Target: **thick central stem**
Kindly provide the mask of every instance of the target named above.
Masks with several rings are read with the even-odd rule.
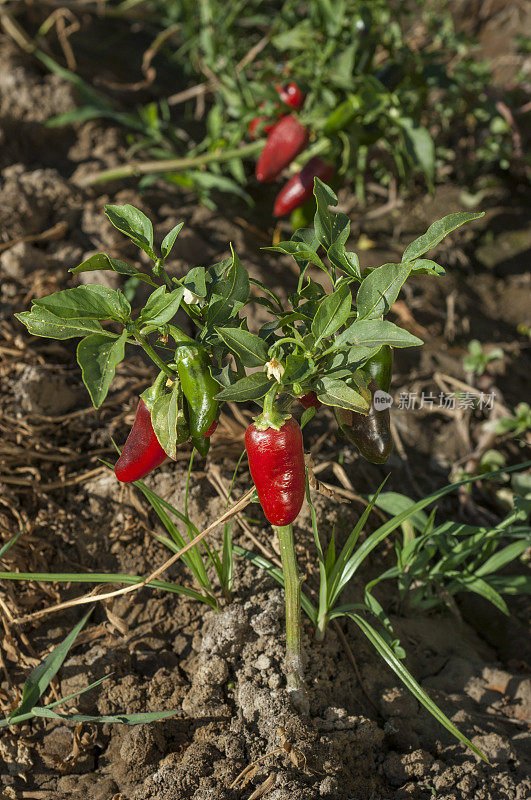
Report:
[[[292,524],[287,526],[274,526],[278,536],[285,586],[286,628],[286,662],[285,667],[287,682],[287,690],[296,709],[301,713],[307,714],[309,710],[309,703],[304,686],[301,632],[301,581],[299,575],[294,545]]]

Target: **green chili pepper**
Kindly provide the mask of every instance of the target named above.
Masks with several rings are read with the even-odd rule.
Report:
[[[220,386],[211,375],[208,356],[195,344],[193,340],[183,334],[183,343],[178,344],[175,358],[182,389],[188,405],[188,414],[190,433],[197,450],[202,454],[204,450],[208,451],[208,438],[202,439],[203,435],[209,430],[218,417],[219,411],[219,405],[215,397],[220,392]]]
[[[388,393],[391,383],[393,364],[393,349],[388,345],[384,345],[377,354],[368,360],[363,367],[363,371],[368,372],[372,378],[376,381],[380,389]]]
[[[361,109],[361,100],[357,95],[352,95],[337,107],[330,115],[326,121],[323,131],[325,135],[331,135],[344,129]]]

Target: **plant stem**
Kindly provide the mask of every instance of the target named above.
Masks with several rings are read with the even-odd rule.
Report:
[[[233,149],[207,153],[192,157],[160,160],[141,162],[101,171],[88,176],[80,181],[80,186],[89,186],[109,181],[132,177],[138,177],[142,175],[169,172],[177,172],[211,163],[220,163],[236,159],[248,157],[258,154],[264,146],[264,139]]]
[[[142,347],[146,353],[159,368],[162,371],[170,378],[174,380],[176,374],[161,358],[145,338],[138,330],[133,329],[132,332],[134,337]]]
[[[319,615],[316,626],[314,636],[314,640],[317,642],[321,642],[324,640],[326,631],[327,623],[327,617],[326,613]]]
[[[264,416],[272,414],[274,410],[274,406],[276,397],[278,392],[277,386],[274,386],[265,396],[263,408],[264,412]]]
[[[287,526],[273,526],[278,536],[285,588],[286,626],[286,656],[285,669],[287,681],[287,690],[295,707],[300,713],[307,714],[309,710],[309,703],[304,685],[301,635],[302,631],[301,620],[301,580],[299,576],[293,538],[293,530],[291,524]]]

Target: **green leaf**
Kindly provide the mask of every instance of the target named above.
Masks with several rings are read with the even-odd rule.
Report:
[[[215,286],[207,316],[208,324],[212,325],[226,322],[236,315],[249,298],[250,289],[249,274],[234,251],[232,263],[227,273],[227,277],[218,281]]]
[[[407,118],[403,118],[399,120],[402,128],[405,143],[408,154],[413,165],[419,167],[426,177],[429,185],[432,186],[435,172],[435,147],[432,137],[427,129],[415,123],[412,119]]]
[[[177,445],[182,443],[184,436],[180,436],[179,425],[179,408],[181,400],[180,395],[180,386],[178,381],[174,381],[172,391],[156,397],[151,408],[151,419],[154,431],[161,446],[168,456],[174,460],[176,457]]]
[[[69,270],[72,274],[76,274],[93,271],[113,271],[119,274],[134,277],[154,287],[158,285],[147,275],[139,271],[134,267],[126,262],[119,259],[114,259],[104,253],[96,253],[77,266]]]
[[[207,294],[206,281],[206,271],[204,267],[196,267],[189,270],[182,280],[180,284],[199,297],[205,298]]]
[[[56,292],[43,298],[33,299],[33,304],[50,312],[63,319],[90,319],[99,320],[112,319],[124,322],[130,317],[131,309],[128,303],[120,292],[111,289],[97,284],[86,285]]]
[[[411,274],[428,274],[436,276],[441,276],[445,274],[445,269],[440,265],[432,260],[421,258],[409,263],[411,264]]]
[[[144,213],[129,204],[121,205],[109,205],[105,205],[105,212],[110,221],[116,228],[130,239],[153,260],[156,261],[156,256],[153,250],[153,227],[151,222]]]
[[[94,406],[99,408],[107,395],[111,383],[114,377],[116,367],[124,358],[125,345],[128,331],[124,330],[118,339],[110,339],[104,334],[92,334],[81,340],[77,349],[77,359],[82,371],[82,378],[88,390]]]
[[[90,583],[94,584],[107,583],[133,585],[143,582],[144,576],[113,573],[33,573],[11,572],[0,572],[0,580],[18,580],[48,582],[79,583]],[[215,600],[201,594],[195,590],[188,587],[181,586],[172,582],[157,580],[148,582],[149,587],[163,590],[171,593],[183,595],[208,604],[215,608],[216,604]],[[140,481],[135,481],[134,485],[143,490],[148,488]]]
[[[177,237],[184,224],[184,222],[179,223],[173,228],[170,231],[164,238],[161,244],[161,251],[162,259],[165,260],[169,255]]]
[[[32,672],[24,684],[22,698],[18,707],[9,715],[9,719],[32,710],[36,703],[45,691],[65,660],[77,636],[87,621],[92,611],[92,608],[68,634],[64,639]]]
[[[404,329],[387,320],[357,320],[344,331],[335,338],[334,349],[342,349],[345,344],[360,345],[367,347],[379,347],[388,344],[394,348],[401,348],[421,345],[423,341]]]
[[[38,336],[61,340],[85,336],[91,333],[100,333],[114,339],[115,334],[105,332],[97,320],[74,320],[61,318],[44,308],[33,306],[30,311],[15,314],[16,318],[27,327],[29,333]]]
[[[358,614],[347,612],[346,616],[354,621],[397,676],[425,708],[431,713],[433,717],[457,739],[468,747],[485,762],[489,763],[485,755],[468,738],[463,735],[451,721],[431,699],[405,667],[403,663],[398,659],[389,646],[375,629]]]
[[[308,424],[315,415],[316,411],[315,407],[311,406],[309,408],[305,409],[301,417],[300,422],[300,426],[301,430]]]
[[[184,292],[184,287],[179,287],[168,293],[165,286],[161,286],[151,294],[142,310],[140,317],[143,323],[149,323],[150,325],[159,326],[169,322],[176,314],[180,306]]]
[[[334,267],[359,280],[361,279],[361,272],[359,264],[359,259],[356,253],[352,252],[346,251],[344,241],[335,241],[330,247],[327,252],[327,256]]]
[[[483,577],[492,573],[497,572],[509,563],[524,553],[529,546],[529,542],[525,540],[513,542],[494,554],[483,563],[475,572],[475,577]]]
[[[26,529],[21,529],[9,540],[3,544],[0,548],[0,558],[4,557],[11,548],[18,540],[22,534]]]
[[[398,492],[381,492],[376,501],[377,506],[390,515],[395,515],[404,511],[412,507],[416,503],[410,498]],[[408,520],[414,527],[417,531],[423,531],[428,523],[428,516],[422,511],[417,511],[409,516]]]
[[[446,216],[429,227],[426,233],[409,244],[404,251],[401,262],[414,261],[437,245],[444,237],[467,222],[475,220],[484,216],[484,212],[477,213],[467,212],[457,212]]]
[[[215,329],[220,336],[231,351],[236,354],[244,366],[251,367],[257,367],[262,366],[269,360],[268,355],[268,346],[263,339],[247,331],[240,328],[234,328],[220,327]]]
[[[346,215],[342,213],[336,213],[330,212],[328,206],[337,206],[337,197],[331,189],[318,178],[314,178],[314,194],[316,199],[317,207],[314,219],[315,234],[319,242],[328,252],[334,243],[339,243],[344,245],[348,238],[350,230],[350,221]]]
[[[334,407],[339,407],[361,413],[368,413],[371,401],[371,395],[369,390],[360,386],[360,392],[358,392],[342,380],[329,378],[325,376],[319,379],[316,385],[316,391],[318,398],[323,404]]]
[[[240,379],[236,383],[229,387],[223,389],[216,397],[219,401],[228,401],[241,402],[261,399],[273,385],[272,381],[268,378],[264,372],[257,372]]]
[[[368,359],[375,355],[379,350],[381,346],[366,347],[362,345],[354,345],[345,350],[343,346],[334,356],[328,367],[328,377],[346,377],[356,370],[362,367]]]
[[[350,533],[335,562],[329,578],[329,587],[328,606],[332,610],[342,590],[354,573],[351,567],[351,556],[361,533],[380,493],[387,480],[387,476],[377,490]]]
[[[410,263],[400,264],[388,263],[372,271],[361,283],[356,300],[358,315],[360,319],[371,319],[381,317],[389,312],[398,295],[403,284],[411,273],[411,267]]]
[[[489,577],[488,581],[490,585],[502,594],[506,595],[531,594],[531,577],[528,575],[495,575]]]
[[[319,307],[311,326],[311,330],[315,340],[315,345],[317,345],[321,339],[331,336],[341,327],[345,324],[349,316],[352,304],[352,296],[349,284],[343,284],[338,290],[323,299]]]
[[[509,617],[510,612],[505,602],[501,596],[494,588],[481,578],[473,576],[462,575],[455,577],[448,587],[448,591],[452,594],[457,590],[468,591],[480,595],[490,602],[503,613]]]
[[[285,362],[285,370],[282,379],[283,385],[286,386],[291,383],[301,383],[313,372],[314,367],[305,356],[294,353],[287,355]]]
[[[324,264],[314,249],[310,248],[305,242],[291,240],[279,243],[278,245],[260,249],[292,255],[298,261],[305,262],[309,262],[320,268],[324,268]]]

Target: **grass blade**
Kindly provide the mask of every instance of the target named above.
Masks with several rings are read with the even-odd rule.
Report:
[[[123,574],[101,573],[26,573],[16,572],[0,572],[0,580],[31,580],[45,582],[69,582],[103,584],[110,583],[122,583],[127,585],[140,583],[144,580],[143,576]],[[159,580],[152,580],[146,586],[183,595],[208,604],[215,609],[217,605],[212,598],[202,594],[194,589],[173,583]]]
[[[465,736],[458,729],[442,711],[431,699],[392,651],[377,631],[358,614],[347,613],[347,616],[355,622],[388,665],[416,698],[433,716],[444,727],[457,739],[468,747],[486,763],[490,763],[481,750],[477,747]]]
[[[25,714],[31,710],[47,688],[66,658],[77,636],[84,626],[92,612],[92,607],[74,627],[63,640],[32,672],[24,684],[21,704],[10,714],[8,719]]]

